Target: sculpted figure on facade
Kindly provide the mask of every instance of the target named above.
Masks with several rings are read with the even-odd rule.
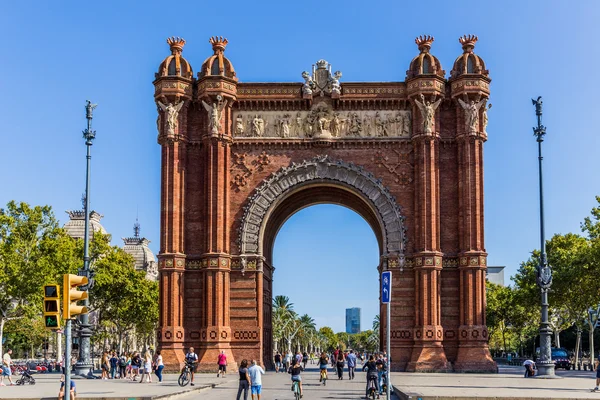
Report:
[[[362,122],[360,118],[357,113],[349,113],[348,118],[350,122],[348,133],[351,136],[362,136],[363,129],[362,126]]]
[[[423,120],[423,133],[430,134],[434,132],[435,126],[435,112],[441,102],[441,98],[434,102],[426,101],[422,93],[420,96],[421,102],[415,99],[415,103],[416,103],[421,113]]]
[[[299,111],[296,116],[293,124],[294,136],[297,137],[302,137],[303,135],[303,129],[302,131],[303,124],[303,120],[302,115]]]
[[[302,76],[305,81],[304,86],[303,84],[302,90],[303,94],[312,95],[314,86],[315,86],[314,82],[309,72],[305,71],[303,73],[302,71]]]
[[[167,133],[169,136],[173,136],[177,127],[178,123],[178,115],[184,103],[183,101],[179,102],[178,104],[170,103],[166,105],[159,101],[156,102],[165,113],[166,113],[167,117],[168,130]],[[157,123],[160,125],[161,122],[160,117]],[[159,134],[160,132],[160,126],[159,128]]]
[[[341,129],[342,121],[339,116],[339,113],[334,113],[333,117],[330,123],[330,129],[332,136],[337,137],[341,136]]]
[[[242,115],[240,114],[238,114],[236,118],[235,131],[235,136],[244,136],[245,129],[244,125],[244,121]]]
[[[281,120],[280,118],[279,125],[280,135],[282,138],[286,138],[290,137],[290,116],[289,114],[285,114]]]
[[[330,78],[331,92],[334,93],[341,94],[341,86],[339,80],[342,76],[342,74],[340,71],[336,71]]]
[[[210,129],[212,134],[218,134],[221,128],[221,123],[222,111],[228,103],[226,99],[223,103],[219,97],[219,103],[213,102],[212,106],[208,104],[202,99],[202,103],[207,112],[209,116],[209,121]]]
[[[251,122],[251,131],[252,137],[262,137],[264,134],[265,126],[265,122],[261,115],[256,114],[253,118]]]
[[[403,115],[402,122],[402,136],[409,136],[411,131],[411,114],[407,112]]]
[[[465,125],[466,132],[472,134],[476,134],[479,129],[479,110],[481,106],[485,103],[486,99],[480,100],[478,103],[472,100],[468,103],[464,101],[459,98],[458,101],[464,111]]]
[[[488,104],[486,108],[484,105],[483,112],[483,133],[487,135],[488,116],[487,112],[492,106],[491,102],[490,104]]]
[[[384,121],[381,117],[380,113],[376,111],[375,116],[375,120],[374,118],[375,123],[376,135],[379,137],[385,137],[389,136],[388,125],[388,121]]]

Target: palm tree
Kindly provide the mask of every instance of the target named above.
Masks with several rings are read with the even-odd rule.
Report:
[[[379,333],[380,325],[380,315],[376,315],[373,321],[372,326],[372,330],[378,334]]]
[[[292,302],[291,304],[288,296],[278,295],[273,299],[273,308],[276,309],[281,309],[286,310],[293,311],[294,306]]]

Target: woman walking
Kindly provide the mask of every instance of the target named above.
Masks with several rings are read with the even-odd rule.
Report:
[[[246,359],[241,361],[239,372],[239,386],[237,395],[236,400],[240,400],[241,395],[243,390],[244,394],[244,400],[248,400],[248,395],[249,387],[251,386],[251,382],[250,377],[248,373],[248,364]]]
[[[144,378],[146,375],[146,382],[151,383],[152,383],[151,375],[152,359],[151,355],[149,351],[150,350],[146,350],[142,361],[142,367],[141,365],[140,369],[142,372],[141,376],[140,383],[144,383]]]
[[[109,373],[110,367],[108,355],[109,354],[105,351],[104,351],[101,358],[101,366],[102,374],[101,376],[102,380],[108,380]]]
[[[163,359],[161,355],[161,351],[157,349],[155,359],[154,365],[155,363],[155,373],[159,381],[159,383],[162,382],[162,371],[164,368]]]
[[[337,356],[336,363],[338,377],[339,381],[343,379],[343,373],[345,361],[344,352],[340,351]]]

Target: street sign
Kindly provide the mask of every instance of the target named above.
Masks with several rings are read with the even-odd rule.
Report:
[[[391,289],[392,275],[391,271],[383,271],[381,277],[381,294],[382,304],[389,304],[391,300]]]

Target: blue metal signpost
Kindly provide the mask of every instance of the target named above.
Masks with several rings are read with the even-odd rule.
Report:
[[[390,311],[391,303],[392,271],[383,271],[381,275],[381,300],[383,304],[386,304],[386,312],[387,316],[386,321],[386,342],[387,364],[387,390],[386,395],[388,400],[390,399],[391,391],[391,352],[390,340],[391,332],[391,309]]]
[[[382,303],[385,304],[389,304],[391,299],[391,283],[392,275],[391,271],[384,271],[383,273],[382,271],[381,282],[381,295]]]

